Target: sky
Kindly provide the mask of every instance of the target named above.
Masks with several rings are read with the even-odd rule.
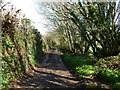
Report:
[[[41,34],[44,35],[48,30],[47,26],[46,28],[47,23],[50,23],[50,21],[46,19],[47,18],[43,16],[45,15],[43,15],[39,13],[38,14],[36,7],[37,9],[36,5],[37,6],[35,2],[33,1],[35,0],[4,0],[4,2],[12,2],[10,3],[16,7],[16,9],[21,9],[23,14],[25,14],[26,17],[31,19],[36,29],[38,29],[38,32],[39,30]]]
[[[11,4],[13,4],[17,9],[21,9],[24,15],[25,13],[26,17],[26,18],[30,18],[34,24],[35,28],[39,30],[37,31],[41,31],[39,32],[43,35],[48,31],[52,30],[52,28],[50,28],[50,24],[51,22],[47,19],[46,18],[43,14],[38,13],[37,9],[38,10],[39,9],[39,11],[42,11],[43,10],[41,5],[39,8],[37,6],[39,5],[36,3],[35,2],[36,0],[4,0],[4,2],[11,2]],[[44,1],[45,3],[46,0],[37,0],[39,1]],[[62,0],[58,0],[58,1],[62,1]],[[65,0],[63,0],[63,1],[67,1]],[[52,0],[54,1],[56,0]],[[118,1],[120,0],[116,0]],[[47,0],[48,1],[50,0]]]

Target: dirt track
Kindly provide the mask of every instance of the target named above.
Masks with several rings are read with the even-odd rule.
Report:
[[[74,77],[72,75],[69,71],[65,66],[61,60],[59,55],[55,54],[50,53],[52,54],[48,54],[47,53],[46,58],[41,64],[37,66],[39,68],[35,68],[33,73],[32,77],[27,78],[29,77],[27,77],[24,81],[19,83],[19,84],[13,86],[16,88],[35,88],[33,89],[38,88],[73,88],[77,87],[74,85],[80,82]]]

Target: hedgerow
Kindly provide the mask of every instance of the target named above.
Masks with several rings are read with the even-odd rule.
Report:
[[[43,52],[42,51],[42,41],[41,36],[37,29],[33,26],[31,20],[23,16],[21,10],[17,10],[12,6],[5,4],[7,5],[2,5],[4,6],[0,8],[0,12],[2,12],[2,17],[0,17],[2,21],[1,28],[1,42],[2,42],[1,46],[2,52],[2,62],[1,60],[2,66],[2,74],[1,72],[2,78],[2,84],[0,87],[1,88],[6,88],[11,82],[21,78],[21,76],[27,74],[30,69],[38,62],[40,62],[40,60],[42,56]]]

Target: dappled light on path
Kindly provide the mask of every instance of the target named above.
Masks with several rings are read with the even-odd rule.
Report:
[[[80,82],[74,77],[72,75],[69,71],[65,66],[61,60],[59,55],[55,54],[49,54],[47,59],[43,61],[40,65],[37,65],[37,67],[33,68],[34,73],[33,73],[32,77],[27,78],[29,77],[27,77],[23,82],[17,83],[19,84],[14,86],[17,88],[73,88],[77,87],[74,85]]]

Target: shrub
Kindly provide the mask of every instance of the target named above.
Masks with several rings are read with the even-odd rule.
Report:
[[[120,72],[116,70],[115,72],[115,70],[107,69],[103,68],[105,69],[101,69],[97,76],[102,79],[103,79],[108,82],[112,83],[119,82],[120,80]]]
[[[112,87],[115,88],[119,88],[120,90],[120,82],[118,82]]]
[[[90,75],[94,75],[98,73],[99,69],[97,66],[87,65],[82,65],[84,66],[79,67],[81,66],[77,67],[76,68],[76,72],[81,76],[85,75],[86,76]]]
[[[89,59],[88,57],[78,56],[63,56],[64,61],[68,63],[71,67],[75,68],[79,66],[86,65],[90,65],[94,63],[94,62]]]
[[[120,80],[120,70],[119,72],[120,68],[120,57],[118,56],[109,56],[111,57],[107,57],[99,60],[95,65],[99,66],[101,68],[98,74],[97,75],[98,78],[103,79],[103,80],[108,82],[111,83],[119,82]]]
[[[95,64],[98,66],[102,68],[107,68],[113,70],[120,70],[120,57],[118,56],[109,56],[111,57],[107,57],[103,59],[101,59]]]
[[[101,59],[95,63],[88,58],[81,56],[64,56],[63,58],[66,63],[67,61],[67,64],[71,66],[75,71],[75,73],[79,78],[82,77],[90,75],[93,75],[100,79],[104,80],[105,81],[113,84],[114,83],[120,82],[120,73],[119,68],[120,70],[119,66],[120,68],[120,57],[116,56],[107,57],[103,59]]]

